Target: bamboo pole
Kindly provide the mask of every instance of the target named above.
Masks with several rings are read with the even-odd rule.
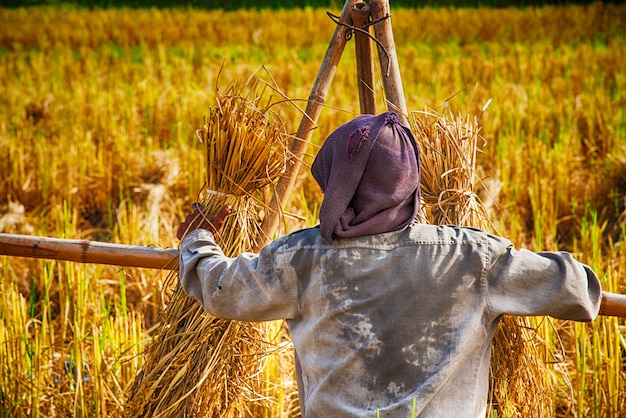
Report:
[[[311,138],[323,106],[338,64],[346,43],[346,32],[350,30],[351,16],[351,7],[359,0],[346,0],[340,16],[339,24],[335,30],[308,99],[308,103],[296,135],[290,147],[291,156],[286,165],[285,173],[281,177],[277,184],[269,205],[269,209],[263,220],[259,237],[259,242],[257,250],[271,240],[274,231],[278,230],[281,212],[295,184],[298,172],[302,164],[302,158]]]
[[[374,83],[374,66],[372,46],[372,42],[366,34],[355,30],[355,45],[357,69],[358,86],[358,90],[360,105],[360,110],[362,114],[376,114],[375,104]],[[354,27],[370,33],[369,27],[365,26],[371,21],[371,9],[369,5],[361,2],[352,5],[351,14]]]
[[[372,20],[377,23],[374,24],[374,32],[377,39],[380,43],[378,45],[378,52],[381,69],[383,83],[386,97],[388,109],[399,113],[401,120],[404,125],[409,126],[407,117],[408,113],[406,101],[401,80],[400,70],[396,52],[395,45],[390,17],[390,8],[388,0],[371,0],[370,3],[372,16]]]
[[[603,291],[601,305],[599,315],[606,316],[614,316],[622,318],[626,318],[626,295],[614,293]]]
[[[58,260],[85,263],[91,263],[146,268],[173,270],[178,268],[177,260],[179,255],[179,250],[172,248],[163,249],[154,247],[122,244],[103,243],[94,241],[65,239],[0,233],[0,256],[10,256]],[[603,291],[599,315],[626,318],[626,295]]]
[[[155,247],[106,243],[84,240],[76,240],[0,233],[0,255],[61,260],[67,261],[147,268],[173,270],[178,268],[178,250],[173,248],[163,249]]]

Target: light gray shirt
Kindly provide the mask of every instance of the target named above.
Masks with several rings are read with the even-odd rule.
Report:
[[[330,244],[320,236],[319,228],[305,229],[277,239],[262,249],[259,254],[245,253],[236,258],[227,258],[215,243],[212,234],[204,230],[193,231],[182,241],[180,257],[180,280],[187,294],[201,302],[205,310],[219,317],[247,321],[286,319],[295,349],[299,395],[303,417],[376,417],[378,412],[380,417],[484,417],[487,403],[491,342],[501,315],[549,315],[557,318],[584,321],[593,320],[599,311],[601,288],[598,278],[589,267],[578,262],[568,253],[516,250],[509,241],[474,229],[414,223],[399,231],[363,237],[339,239]]]

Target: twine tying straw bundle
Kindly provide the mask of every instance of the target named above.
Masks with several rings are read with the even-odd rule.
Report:
[[[411,127],[421,152],[421,166],[422,220],[432,224],[450,224],[475,227],[494,233],[494,228],[482,203],[476,194],[476,159],[480,129],[479,120],[452,116],[450,110],[446,115],[427,109],[412,113]],[[553,383],[540,351],[541,345],[528,317],[505,316],[501,321],[493,341],[490,380],[491,387],[490,396],[491,410],[497,411],[497,416],[518,417],[531,417],[549,416],[551,412],[551,397]],[[490,417],[494,412],[488,411]]]
[[[217,417],[237,417],[252,416],[253,400],[258,400],[263,358],[268,350],[264,325],[218,319],[203,311],[201,304],[185,295],[175,271],[171,276],[175,289],[162,314],[160,325],[154,334],[154,340],[147,350],[143,370],[136,378],[124,412],[126,417]],[[215,214],[225,204],[232,204],[232,213],[227,217],[217,240],[227,256],[235,256],[243,252],[250,251],[256,246],[262,214],[266,208],[267,196],[283,171],[288,151],[286,126],[273,110],[272,97],[266,95],[274,89],[257,78],[251,76],[241,89],[232,84],[222,95],[218,90],[217,105],[212,107],[202,129],[198,130],[197,135],[203,141],[206,166],[206,192],[201,204],[206,215]]]

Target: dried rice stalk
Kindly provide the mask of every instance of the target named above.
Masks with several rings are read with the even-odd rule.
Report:
[[[413,113],[411,123],[421,154],[421,186],[423,205],[421,216],[425,222],[433,224],[450,224],[475,227],[494,232],[494,228],[482,203],[475,193],[476,174],[475,170],[480,126],[478,119],[453,117],[449,110],[447,115],[428,110]],[[551,415],[551,398],[553,382],[550,377],[550,372],[543,362],[538,339],[529,319],[524,317],[504,317],[495,336],[492,347],[493,353],[491,363],[491,407],[487,416],[494,416],[492,409],[500,416],[512,417],[547,416]]]
[[[259,385],[264,356],[268,349],[265,341],[266,325],[218,319],[204,312],[201,305],[185,295],[178,281],[177,270],[171,276],[175,289],[161,317],[161,322],[146,353],[143,370],[136,378],[124,412],[126,417],[236,417],[251,416],[249,401],[259,400]],[[217,106],[211,108],[203,128],[197,132],[204,145],[206,168],[205,198],[201,202],[207,214],[214,214],[225,204],[231,204],[234,210],[227,218],[217,240],[227,256],[234,256],[254,248],[259,234],[261,215],[267,201],[265,197],[283,171],[288,150],[286,126],[273,110],[272,96],[266,97],[273,89],[257,78],[250,78],[241,89],[232,84],[222,95],[218,90]]]

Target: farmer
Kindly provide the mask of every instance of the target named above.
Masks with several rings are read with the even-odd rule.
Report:
[[[323,144],[310,170],[324,192],[319,227],[301,230],[274,240],[257,254],[246,253],[234,258],[226,258],[214,239],[230,209],[225,206],[217,215],[204,219],[197,209],[179,226],[178,235],[182,239],[180,257],[180,280],[187,294],[201,302],[205,310],[219,317],[247,321],[286,319],[295,349],[299,396],[303,417],[423,417],[484,417],[487,403],[491,341],[502,315],[548,315],[565,320],[592,321],[600,311],[601,285],[591,268],[574,260],[569,253],[517,251],[508,240],[471,228],[422,224],[414,221],[419,208],[419,153],[412,134],[393,113],[360,116],[335,130]]]

